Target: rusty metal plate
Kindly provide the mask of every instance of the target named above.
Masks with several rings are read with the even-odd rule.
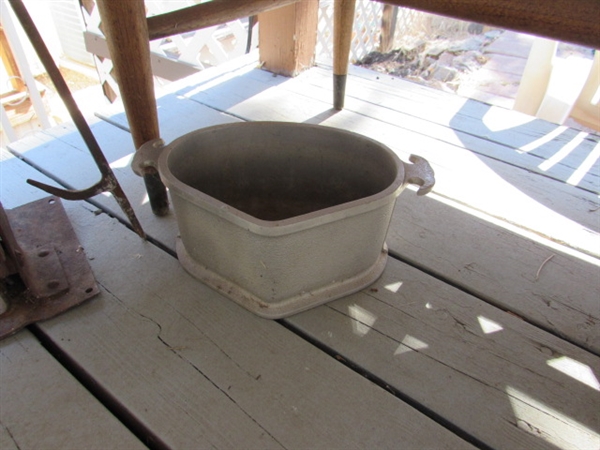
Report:
[[[77,238],[59,198],[55,197],[48,197],[5,212],[5,216],[1,220],[3,244],[12,246],[5,252],[12,257],[20,278],[14,275],[0,280],[0,291],[5,304],[5,311],[0,314],[0,339],[13,334],[28,324],[51,318],[73,307],[98,294],[99,290],[83,249]],[[10,225],[8,231],[6,221]]]

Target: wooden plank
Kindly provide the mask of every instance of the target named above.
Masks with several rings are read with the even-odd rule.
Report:
[[[0,410],[0,448],[5,449],[52,448],[127,449],[142,449],[146,447],[56,361],[39,343],[28,330],[23,330],[17,334],[0,342],[0,395],[2,399],[2,406]]]
[[[600,444],[600,429],[597,412],[600,401],[600,384],[597,377],[600,369],[600,358],[529,325],[515,317],[482,302],[395,260],[390,260],[381,279],[362,292],[291,317],[285,320],[329,348],[334,353],[380,378],[387,385],[435,412],[492,448],[597,448]]]
[[[566,128],[531,116],[502,108],[470,101],[455,94],[437,90],[392,76],[356,66],[350,66],[350,73],[361,81],[354,79],[360,86],[348,93],[362,99],[366,91],[387,92],[393,100],[386,106],[392,109],[425,119],[431,122],[447,126],[518,149],[548,137],[557,142],[568,143],[570,138],[561,134]],[[307,80],[312,76],[327,79],[329,71],[326,67],[318,67],[305,75]],[[588,136],[592,143],[597,141],[598,133]],[[509,133],[507,129],[518,126],[517,133]],[[438,107],[428,109],[425,105],[435,102]],[[326,82],[315,80],[315,84],[326,86]],[[535,153],[536,147],[522,151]],[[465,103],[469,103],[470,108],[463,110]],[[540,156],[548,156],[542,152]],[[489,133],[494,130],[500,132]],[[361,80],[367,80],[366,84]]]
[[[564,342],[401,263],[391,260],[382,279],[361,293],[290,318],[288,322],[329,347],[345,359],[374,374],[394,389],[492,447],[549,448],[544,444],[592,446],[598,441],[598,429],[595,421],[597,400],[588,390],[595,387],[594,378],[582,377],[577,382],[565,374],[565,361],[589,367],[592,374],[600,368],[597,357]],[[92,256],[97,278],[107,291],[118,297],[117,307],[108,301],[75,319],[53,326],[54,339],[62,338],[61,345],[71,354],[80,346],[87,347],[85,354],[108,354],[107,359],[114,359],[112,338],[124,342],[133,341],[140,347],[140,326],[153,330],[163,344],[192,363],[219,386],[234,386],[242,368],[232,369],[231,361],[223,367],[217,356],[223,351],[248,373],[239,378],[258,378],[266,382],[291,376],[288,372],[268,375],[255,359],[259,359],[247,327],[230,319],[240,309],[231,302],[205,295],[203,285],[195,286],[195,294],[182,301],[180,286],[186,282],[170,269],[171,263],[151,259],[142,243],[130,233],[131,239],[117,239],[109,246],[93,224],[100,216],[74,214],[78,232],[91,235],[98,243],[85,242],[86,251],[97,247]],[[110,317],[119,331],[112,330],[110,339],[99,340],[102,318]],[[282,337],[269,335],[268,322],[249,315],[244,321],[258,321],[263,342]],[[137,317],[137,327],[124,326],[120,314]],[[77,345],[63,343],[66,336],[85,334],[90,337],[79,337]],[[287,344],[277,352],[290,352],[297,358],[299,351]],[[242,393],[234,402],[245,408],[250,402]],[[129,256],[113,262],[110,257],[120,251]],[[151,298],[138,299],[139,291],[152,292]],[[210,353],[202,349],[211,343],[220,346]],[[128,280],[141,278],[143,285],[130,286]],[[233,342],[214,337],[228,332]],[[117,237],[119,226],[113,225],[110,234]],[[139,369],[141,362],[135,359],[128,363]],[[151,353],[145,342],[141,353]],[[226,375],[212,368],[219,365]],[[200,328],[204,336],[201,340],[197,334]]]
[[[596,255],[600,254],[600,237],[597,217],[591,212],[597,205],[597,196],[584,190],[576,190],[563,184],[481,155],[475,154],[469,150],[390,123],[348,110],[333,115],[323,97],[324,87],[319,96],[306,96],[293,90],[290,86],[309,91],[300,77],[277,85],[275,89],[260,88],[260,82],[246,79],[243,86],[259,93],[241,102],[242,92],[233,92],[233,83],[198,92],[189,98],[208,106],[223,110],[247,120],[283,120],[314,123],[315,117],[320,124],[352,130],[374,138],[389,146],[406,159],[411,152],[428,158],[436,173],[436,192],[459,201],[494,216],[549,237],[584,252]],[[252,77],[264,77],[260,71],[249,72]],[[378,110],[377,106],[371,105],[371,110]],[[389,115],[393,115],[393,111],[385,111]]]
[[[551,2],[543,0],[535,0],[527,2],[516,0],[506,0],[500,2],[489,0],[385,0],[386,3],[407,7],[463,20],[472,21],[494,26],[552,38],[557,40],[579,44],[587,47],[600,48],[600,23],[596,20],[600,15],[600,4],[595,0],[555,0]]]
[[[535,38],[532,34],[516,33],[511,31],[505,30],[502,36],[503,38],[494,41],[484,48],[484,52],[486,55],[490,53],[498,55],[503,55],[521,58],[523,65],[530,54]]]
[[[210,2],[198,4],[193,6],[176,10],[172,12],[149,17],[147,18],[149,39],[153,40],[200,29],[255,15],[259,13],[285,6],[298,1],[299,0],[254,0],[242,2],[238,0],[214,0]]]
[[[170,81],[174,81],[191,75],[201,70],[200,66],[194,66],[188,63],[171,59],[155,52],[150,52],[150,61],[153,75],[163,78]],[[83,33],[86,50],[94,55],[110,59],[110,54],[105,36],[87,30]]]
[[[75,230],[85,250],[102,291],[101,296],[39,327],[58,349],[66,354],[95,385],[154,434],[154,438],[170,447],[282,448],[293,447],[395,448],[400,440],[410,447],[473,448],[453,434],[325,354],[277,323],[256,317],[188,276],[175,259],[137,236],[104,214],[97,215],[74,203],[66,203],[66,208]]]
[[[80,189],[90,185],[98,179],[98,171],[74,126],[70,124],[63,124],[52,129],[30,135],[10,145],[11,151],[18,153],[28,161],[52,174],[56,179],[67,186]],[[144,229],[151,231],[154,237],[163,242],[171,242],[174,238],[175,217],[171,215],[157,219],[151,211],[144,207],[148,200],[142,179],[132,173],[130,165],[134,150],[129,133],[109,123],[99,121],[91,125],[92,130]],[[190,101],[183,101],[174,96],[169,98],[159,110],[159,117],[165,127],[165,139],[171,140],[195,128],[239,120]],[[126,221],[114,199],[110,196],[102,194],[92,199],[112,214]],[[126,124],[127,120],[124,114],[113,116],[114,121]],[[17,184],[37,191],[22,180],[17,180]],[[192,120],[182,121],[182,114]]]
[[[457,90],[458,95],[479,101],[479,99],[476,95],[480,93],[486,94],[492,96],[498,96],[511,100],[516,97],[521,81],[521,75],[517,74],[503,73],[500,78],[496,71],[490,70],[485,65],[470,76],[469,80],[465,83],[461,83]],[[503,106],[506,109],[512,109],[512,107],[507,108]]]
[[[1,203],[5,209],[11,209],[20,206],[25,203],[41,199],[48,196],[48,194],[26,183],[26,178],[32,178],[48,184],[52,186],[61,187],[60,185],[17,159],[4,148],[0,148],[0,189]],[[27,199],[25,202],[23,198]]]
[[[598,318],[597,302],[599,287],[590,281],[597,279],[598,264],[596,260],[539,236],[539,229],[529,232],[469,207],[456,211],[457,203],[450,207],[436,199],[415,198],[409,191],[400,197],[390,229],[388,243],[393,252],[485,298],[585,347],[600,351],[600,345],[595,327],[590,325],[589,318]],[[275,89],[288,82],[278,76],[271,85],[243,78],[240,73],[247,74],[253,65],[245,65],[239,72],[231,71],[223,81],[206,73],[201,85],[179,83],[173,87],[173,94],[161,98],[159,112],[168,140],[199,127],[235,119],[194,102],[184,101],[187,95],[212,105],[218,91],[219,105],[257,120],[279,119],[286,120],[290,117],[318,118],[322,112],[325,123],[340,117],[337,126],[360,130],[395,147],[399,138],[396,129],[377,135],[381,127],[366,120],[362,121],[346,112],[331,116],[328,108],[314,101],[303,101],[299,94],[286,101],[290,96]],[[127,141],[122,132],[100,124],[93,126],[113,166],[143,225],[150,234],[170,247],[175,239],[174,216],[156,220],[142,206],[145,194],[140,187],[140,180],[131,173],[128,164],[132,148],[122,143]],[[85,186],[95,171],[91,165],[85,166],[80,141],[66,130],[61,135],[56,128],[52,134],[45,134],[55,148],[51,150],[44,144],[33,142],[31,137],[12,147],[70,183]],[[572,195],[572,189],[532,174],[495,162],[494,168],[518,186],[524,182],[554,208],[582,221],[587,218],[590,228],[596,224],[591,207]],[[454,153],[438,166],[438,187],[441,169],[447,167],[448,187],[456,181]],[[525,206],[511,217],[547,214],[540,206],[533,203]],[[497,183],[497,191],[486,191],[495,200],[516,192],[508,184]],[[551,215],[546,219],[577,233],[576,226],[557,215]],[[539,278],[535,276],[542,263],[553,254],[557,255],[545,267]],[[483,164],[481,178],[498,178]],[[118,210],[109,204],[113,200],[101,197],[99,201],[119,215]],[[82,169],[76,172],[61,162],[68,159]],[[258,96],[268,103],[262,103],[244,95]],[[242,78],[244,87],[243,93],[235,87]],[[123,116],[115,115],[113,119],[123,123]],[[435,146],[442,153],[445,147]],[[475,221],[472,214],[480,214]],[[432,160],[440,158],[434,154]]]
[[[596,194],[600,191],[600,166],[597,160],[593,162],[592,167],[588,167],[577,182],[572,182],[570,177],[582,167],[589,156],[593,154],[600,138],[590,135],[554,125],[554,130],[539,138],[539,142],[519,133],[531,133],[528,129],[531,118],[517,114],[513,116],[508,115],[500,108],[492,108],[474,100],[463,100],[459,110],[449,119],[448,124],[437,124],[435,118],[428,120],[423,103],[412,109],[405,104],[414,101],[390,100],[392,96],[383,92],[367,92],[363,89],[357,89],[360,93],[353,99],[351,93],[347,99],[349,110],[425,136],[467,149],[473,153],[493,158],[515,166],[523,168],[550,178],[576,185],[580,188]],[[567,154],[548,167],[543,165],[545,160],[568,149]],[[284,87],[299,92],[298,87],[288,82]],[[310,95],[310,89],[304,86],[304,95]],[[405,102],[402,112],[395,106]],[[314,97],[325,95],[316,91]],[[426,102],[430,105],[436,100],[430,99]],[[561,137],[556,140],[552,139],[555,135]]]
[[[447,102],[447,97],[436,98],[437,92],[426,88],[427,97],[421,95],[423,87],[408,83],[396,85],[394,90],[382,91],[381,85],[377,91],[364,90],[363,80],[354,80],[358,99],[350,109],[360,114],[365,115],[456,145],[466,146],[473,152],[505,160],[511,164],[566,182],[593,151],[598,142],[599,136],[591,135],[579,139],[577,132],[542,121],[533,121],[531,117],[463,99],[448,93],[453,102]],[[320,73],[320,69],[313,69],[297,79],[276,83],[279,87],[309,96],[320,101],[328,94],[330,75]],[[209,91],[199,94],[196,100],[218,108],[233,106],[230,101],[220,98],[224,95],[240,98],[241,92],[227,93],[226,89],[216,90],[221,103],[215,103]],[[549,170],[537,168],[541,162],[563,148],[576,143],[570,155]],[[585,188],[596,193],[600,188],[598,169],[597,161],[587,172],[580,184]],[[252,86],[270,82],[268,77],[259,71],[246,73],[259,83],[247,81]],[[432,102],[450,103],[450,107],[430,109]],[[406,85],[416,90],[416,95],[411,91],[402,93]],[[396,94],[404,95],[386,103],[386,99]],[[505,129],[505,132],[491,132],[491,128]],[[300,100],[294,96],[293,101],[301,108]],[[313,83],[318,87],[306,86],[306,81]],[[305,120],[304,115],[298,114],[297,120]],[[233,113],[238,113],[237,109],[229,109]]]
[[[257,15],[260,27],[259,40],[260,59],[265,69],[275,73],[290,76],[295,76],[313,65],[317,34],[318,10],[318,1],[302,1],[277,9],[263,12]]]
[[[540,326],[595,352],[600,352],[600,335],[597,330],[600,319],[600,284],[598,280],[600,261],[544,239],[533,233],[526,233],[499,220],[495,220],[461,205],[434,194],[426,197],[417,197],[407,192],[399,198],[387,239],[389,247],[403,259],[454,283],[503,309],[508,310]]]
[[[454,94],[437,91],[386,75],[353,67],[351,73],[357,75],[359,79],[350,77],[347,96],[359,100],[351,109],[360,113],[372,115],[371,109],[380,113],[374,116],[384,121],[392,121],[398,125],[447,142],[464,146],[476,153],[498,158],[498,152],[502,152],[502,159],[514,165],[563,181],[568,181],[570,177],[584,162],[600,141],[600,135],[586,133],[580,134],[574,130],[523,114],[461,97]],[[600,192],[600,163],[597,159],[576,185],[595,193]],[[328,72],[317,69],[307,73],[303,79],[322,87],[327,87]],[[567,155],[550,168],[540,169],[540,164],[553,155],[572,146]],[[431,108],[433,102],[437,107]],[[373,109],[373,105],[380,107]]]

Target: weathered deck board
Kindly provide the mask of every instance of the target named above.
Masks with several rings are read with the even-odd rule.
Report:
[[[596,259],[540,238],[534,233],[524,234],[516,227],[507,229],[507,224],[490,218],[434,194],[421,198],[410,194],[399,197],[395,212],[393,225],[389,229],[387,241],[391,249],[404,260],[438,275],[504,309],[515,313],[596,353],[600,352],[600,335],[598,328],[600,321],[600,284],[599,280],[600,262]]]
[[[597,194],[600,190],[600,162],[597,152],[592,154],[600,139],[599,135],[592,135],[564,127],[517,112],[467,99],[454,94],[438,91],[387,75],[357,67],[351,66],[348,84],[346,109],[384,121],[470,150],[555,179],[566,182],[587,158],[591,157],[591,164],[578,185]],[[329,68],[315,67],[296,78],[274,77],[270,73],[255,69],[257,62],[251,54],[240,61],[206,71],[167,86],[161,94],[176,93],[183,97],[194,97],[210,88],[219,93],[221,105],[229,108],[268,88],[279,86],[329,104],[331,93],[331,74]],[[538,166],[562,149],[573,145],[572,150],[548,169],[542,169]],[[122,111],[118,106],[102,111],[101,116],[106,119]],[[127,126],[125,116],[121,115],[116,121],[122,126]],[[244,82],[235,84],[235,78],[241,75],[245,76]],[[227,83],[227,88],[221,89],[216,85]],[[277,109],[283,106],[278,102],[273,105]],[[162,128],[170,132],[170,125]]]
[[[287,321],[349,360],[381,378],[385,383],[492,447],[550,448],[547,443],[584,447],[598,443],[597,395],[587,386],[548,365],[549,361],[575,361],[597,372],[600,367],[598,358],[401,263],[390,259],[384,277],[364,292],[293,317]],[[51,322],[48,333],[71,355],[75,355],[94,379],[107,379],[107,374],[95,357],[88,360],[81,355],[103,355],[123,368],[118,378],[134,377],[134,372],[146,373],[145,367],[155,367],[159,378],[175,377],[158,360],[161,347],[177,356],[207,377],[249,415],[256,419],[259,412],[252,409],[258,397],[267,396],[266,402],[279,400],[266,394],[267,386],[255,387],[253,379],[267,383],[292,377],[289,371],[301,371],[298,362],[284,371],[279,367],[265,375],[264,358],[257,357],[256,344],[247,335],[257,326],[263,338],[278,354],[291,352],[298,359],[298,351],[288,345],[277,346],[281,336],[270,337],[273,322],[257,319],[185,275],[172,258],[162,257],[159,264],[147,253],[155,253],[130,232],[122,236],[123,227],[113,221],[102,227],[112,230],[99,233],[93,223],[107,218],[78,211],[72,214],[79,233],[89,237],[84,241],[96,275],[105,290],[102,299],[69,314],[74,318]],[[129,353],[127,364],[113,353],[120,349],[117,342],[135,342],[144,355],[141,361]],[[141,401],[130,389],[125,392],[117,386],[112,395],[135,406]],[[115,328],[108,338],[101,339],[107,317]],[[184,394],[167,383],[170,398],[177,398]],[[178,366],[176,356],[161,355],[171,365]],[[301,403],[310,409],[306,399],[294,398],[289,404]],[[65,343],[69,336],[78,336],[77,345]],[[110,257],[118,252],[127,256],[114,262]],[[152,334],[155,345],[151,345],[143,338]],[[106,243],[106,234],[115,237],[113,244]],[[234,323],[236,314],[244,316],[243,322]],[[130,279],[140,280],[141,285],[130,286]],[[311,360],[310,371],[319,371]],[[323,393],[317,392],[314,398],[323,399]],[[247,390],[258,391],[253,398]],[[220,361],[224,354],[232,360]],[[218,433],[213,427],[205,433]],[[362,407],[373,414],[367,404]]]
[[[96,449],[141,449],[146,447],[60,365],[41,345],[28,330],[24,330],[0,343],[0,448],[8,450],[77,448]]]
[[[102,290],[100,296],[57,318],[39,325],[48,338],[77,365],[79,371],[94,380],[96,386],[135,417],[163,443],[174,448],[206,447],[237,448],[297,448],[301,447],[396,448],[398,441],[415,448],[472,448],[467,443],[390,394],[344,366],[275,322],[257,318],[188,276],[174,258],[138,237],[115,220],[103,214],[96,215],[80,204],[65,203],[66,209]],[[26,177],[32,169],[13,158],[11,172],[15,178],[20,169]]]
[[[217,446],[240,444],[240,435],[224,436],[223,423],[238,417],[248,442],[287,447],[308,446],[306,433],[326,446],[386,447],[408,439],[421,446],[449,435],[403,403],[344,368],[274,322],[256,318],[184,274],[175,260],[100,213],[97,217],[78,205],[69,205],[69,213],[104,291],[101,297],[42,327],[45,333],[89,375],[169,445],[210,444]],[[597,357],[405,264],[391,259],[382,279],[360,293],[287,319],[288,323],[306,333],[337,354],[374,375],[404,396],[493,448],[597,447],[599,443]],[[591,348],[598,349],[597,260],[567,248],[506,230],[508,225],[438,196],[418,198],[408,191],[399,200],[387,243],[403,258],[450,279],[461,286]],[[244,98],[243,89],[234,89],[235,72],[221,100],[235,113],[284,117],[306,116],[309,120],[361,125],[355,112],[331,115],[317,102],[295,102],[303,96],[283,88],[281,79],[270,87],[245,86],[262,100]],[[92,171],[73,172],[72,167],[85,166],[85,150],[68,128],[50,131],[41,141],[22,142],[21,152],[69,183],[89,184],[94,178]],[[132,150],[128,134],[100,122],[95,126],[111,158],[148,231],[171,247],[176,231],[173,217],[154,219],[143,201],[143,186],[126,165]],[[207,122],[234,119],[174,95],[160,105],[169,129],[183,133]],[[428,436],[408,430],[409,419],[415,415],[434,431]],[[195,85],[186,93],[180,85],[177,95],[212,96]],[[179,423],[167,430],[165,413]],[[169,397],[169,411],[156,410]],[[273,105],[263,102],[296,95]],[[188,429],[196,430],[196,436],[180,437]],[[448,448],[465,442],[447,441]],[[540,268],[550,253],[556,256]],[[532,184],[542,177],[531,173]],[[217,77],[208,81],[220,85]]]
[[[597,195],[533,173],[491,158],[477,154],[461,146],[449,144],[441,140],[374,118],[348,110],[335,113],[329,107],[329,88],[322,88],[322,94],[307,96],[300,92],[311,92],[303,83],[303,76],[270,86],[268,82],[271,76],[262,71],[241,68],[236,75],[245,77],[242,82],[234,77],[210,89],[189,87],[178,91],[175,95],[188,96],[193,100],[248,120],[280,120],[317,123],[352,130],[376,139],[386,144],[406,159],[411,152],[427,157],[436,172],[436,192],[494,216],[537,232],[585,252],[600,256],[600,220],[598,214],[590,211],[598,206]],[[436,102],[432,100],[421,108],[436,108]]]
[[[403,155],[416,151],[426,152],[432,163],[443,170],[451,168],[447,183],[437,191],[454,198],[466,195],[462,200],[488,213],[520,224],[519,216],[510,210],[536,208],[539,221],[530,224],[530,228],[543,227],[546,217],[558,225],[542,230],[549,236],[564,231],[555,239],[569,244],[570,239],[560,239],[579,230],[559,216],[563,216],[596,232],[594,244],[599,244],[600,217],[593,213],[598,204],[597,197],[560,183],[546,182],[543,178],[526,176],[528,171],[537,172],[566,183],[587,158],[590,165],[581,181],[594,193],[600,190],[599,135],[588,135],[578,140],[577,131],[556,125],[516,112],[483,104],[397,79],[388,86],[381,80],[365,85],[375,72],[354,68],[360,76],[349,77],[356,88],[346,110],[358,112],[359,118],[352,116],[336,120],[336,115],[329,107],[328,99],[331,94],[329,73],[317,67],[292,80],[275,76],[260,70],[254,70],[252,60],[238,67],[232,67],[230,72],[210,77],[205,74],[169,86],[165,92],[174,94],[178,99],[187,97],[215,108],[238,115],[248,120],[289,120],[328,124],[345,128],[358,124],[358,131],[368,134],[369,130]],[[488,179],[483,200],[468,197],[479,179],[474,175],[480,170],[485,172],[482,180]],[[503,187],[499,181],[506,181],[518,188],[507,200],[499,202],[493,193]],[[548,169],[538,167],[568,145],[573,145],[572,152]],[[374,121],[361,128],[359,119],[365,115],[385,125],[377,127]],[[483,164],[473,164],[474,158],[466,158],[469,154],[481,155]],[[380,103],[390,97],[390,107],[383,107]],[[116,120],[126,126],[125,118],[122,114]],[[470,189],[465,189],[464,180],[471,182]],[[436,141],[441,141],[451,145],[442,147]],[[558,214],[551,217],[551,212],[543,209],[555,210]],[[532,201],[528,202],[523,193],[530,195]],[[169,101],[170,95],[165,95],[161,101]],[[412,142],[417,148],[406,148]],[[527,172],[515,171],[514,166]],[[586,250],[597,254],[600,250]],[[472,172],[464,174],[463,168]],[[489,180],[490,175],[499,180]],[[459,188],[451,190],[454,183]],[[567,164],[574,157],[576,162]],[[504,164],[496,164],[493,159]]]
[[[388,240],[391,250],[403,258],[446,278],[472,292],[597,352],[600,346],[596,323],[600,316],[599,305],[598,260],[536,236],[539,230],[523,235],[521,227],[481,214],[475,219],[471,214],[479,214],[470,200],[462,199],[460,189],[454,191],[457,178],[451,171],[457,164],[450,158],[441,162],[448,170],[438,170],[438,187],[471,206],[459,211],[456,203],[451,207],[440,201],[445,198],[417,198],[409,191],[399,198]],[[320,117],[330,124],[372,134],[376,139],[389,139],[392,146],[396,145],[393,125],[385,125],[388,134],[378,135],[382,128],[378,122],[369,118],[362,120],[354,113],[331,114],[322,102],[315,100],[289,101],[289,91],[280,91],[290,81],[282,77],[272,78],[273,86],[251,79],[247,85],[244,73],[252,72],[251,64],[228,73],[210,75],[211,71],[202,72],[204,84],[177,84],[171,88],[176,92],[159,100],[163,136],[167,141],[196,128],[237,119],[196,102],[183,99],[186,95],[201,96],[221,105],[258,119],[282,114],[284,119],[297,116]],[[526,186],[551,207],[536,205],[533,199],[510,213],[523,219],[551,226],[562,235],[575,231],[587,237],[588,253],[600,252],[598,237],[577,223],[585,223],[592,228],[596,226],[598,211],[590,211],[592,204],[578,196],[583,191],[493,160],[494,171],[474,155],[482,184],[486,178],[497,181],[493,195],[498,200],[520,194],[517,189],[499,178],[496,171],[519,186],[526,180]],[[11,147],[67,182],[83,188],[95,179],[96,170],[72,127],[63,127],[29,137]],[[147,231],[163,243],[171,245],[176,234],[173,216],[158,219],[142,206],[145,195],[142,184],[128,166],[133,149],[129,134],[101,122],[92,126]],[[118,209],[112,199],[100,196],[99,200],[117,214]],[[114,110],[111,120],[125,127],[124,117]],[[469,188],[484,199],[490,191],[484,187]],[[537,271],[551,254],[556,254],[538,276]],[[467,161],[470,151],[456,147],[453,152],[460,152]],[[63,160],[68,160],[80,169],[73,171]],[[574,221],[562,217],[551,208],[570,216]],[[434,164],[440,158],[433,151],[431,158]],[[505,209],[510,210],[510,201],[505,200]],[[252,94],[258,95],[261,99],[247,98]],[[271,103],[260,97],[268,94]],[[219,89],[221,97],[211,92]],[[262,71],[256,77],[265,78]]]
[[[600,444],[600,419],[598,415],[600,396],[598,380],[592,374],[600,371],[600,359],[536,328],[397,261],[390,260],[382,278],[362,292],[291,317],[287,321],[347,360],[380,377],[385,383],[445,418],[493,448],[554,448],[597,448]],[[587,369],[590,375],[587,379],[583,374]]]
[[[370,80],[358,76],[350,77],[345,109],[383,121],[460,147],[464,147],[475,153],[491,157],[566,183],[598,144],[600,136],[586,133],[560,126],[523,114],[460,97],[454,94],[434,91],[434,95],[415,84],[401,80],[389,86],[379,80]],[[307,96],[326,100],[329,87],[329,72],[322,68],[315,68],[299,79],[286,83],[282,87]],[[594,163],[577,185],[592,192],[600,193],[600,163],[597,153]],[[573,146],[573,150],[546,170],[539,165],[564,147]],[[268,75],[261,71],[253,71],[248,74],[259,81],[268,81]],[[549,136],[555,136],[550,142],[542,141]],[[435,109],[431,108],[432,103],[436,105]]]
[[[434,110],[423,109],[423,105],[431,101],[431,90],[426,87],[358,67],[351,67],[351,73],[355,76],[350,79],[358,89],[349,90],[349,95],[363,100],[372,101],[371,94],[386,101],[390,109],[413,116],[466,133],[489,140],[521,152],[522,160],[515,159],[516,165],[533,170],[539,169],[533,161],[528,165],[525,153],[536,156],[545,160],[572,142],[578,131],[508,109],[466,99],[452,93],[434,91],[437,98],[436,103],[440,106]],[[578,168],[597,144],[600,138],[598,134],[584,133],[582,142],[569,154],[557,163],[557,167]],[[594,181],[593,188],[597,193],[600,174],[600,161],[596,158],[586,176]],[[316,77],[315,83],[325,83],[328,71],[322,68],[309,74]],[[543,172],[552,175],[553,170]],[[402,95],[402,91],[411,93]],[[370,83],[362,84],[369,79]],[[386,94],[382,99],[381,93]]]

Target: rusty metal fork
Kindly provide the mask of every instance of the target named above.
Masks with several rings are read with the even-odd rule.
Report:
[[[87,146],[101,174],[101,179],[91,187],[81,190],[67,190],[58,188],[33,180],[27,179],[28,183],[53,195],[68,200],[84,200],[104,192],[110,192],[114,197],[129,220],[134,231],[142,238],[146,237],[141,225],[137,218],[131,205],[114,174],[90,128],[78,107],[67,85],[29,14],[21,0],[8,0],[38,56],[66,107],[75,125]]]

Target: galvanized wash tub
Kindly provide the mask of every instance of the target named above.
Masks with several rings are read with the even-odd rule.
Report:
[[[362,289],[377,279],[384,269],[387,258],[385,239],[396,198],[409,182],[421,185],[420,193],[426,193],[433,185],[433,174],[427,162],[417,157],[410,157],[414,164],[403,164],[392,151],[380,143],[354,133],[322,126],[272,122],[255,122],[222,125],[201,129],[185,135],[161,149],[158,167],[162,180],[169,189],[180,232],[176,252],[183,267],[195,277],[260,316],[270,318],[284,317]]]

